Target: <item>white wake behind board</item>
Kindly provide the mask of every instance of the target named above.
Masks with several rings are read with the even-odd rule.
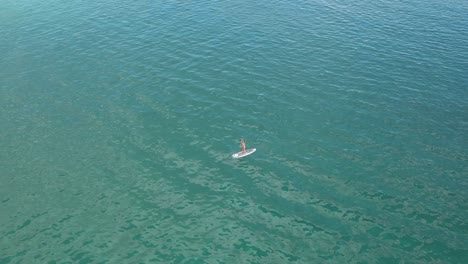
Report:
[[[242,150],[241,152],[238,152],[232,155],[233,158],[241,158],[249,155],[255,152],[257,148],[247,149],[243,154]]]

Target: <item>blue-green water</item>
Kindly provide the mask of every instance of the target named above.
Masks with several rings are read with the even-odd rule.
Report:
[[[369,1],[274,0],[244,1],[124,1],[0,0],[0,263],[467,263],[468,259],[468,15],[467,1]],[[242,160],[229,157],[239,150],[240,137],[247,138],[247,147],[256,147],[258,152]]]

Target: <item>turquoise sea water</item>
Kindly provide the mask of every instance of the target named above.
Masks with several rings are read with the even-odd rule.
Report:
[[[232,1],[124,1],[0,0],[0,263],[467,263],[468,259],[468,15],[468,2],[459,0],[397,1],[246,0]],[[245,159],[232,159],[230,155],[239,150],[240,137],[247,138],[247,146],[257,148],[257,152]]]

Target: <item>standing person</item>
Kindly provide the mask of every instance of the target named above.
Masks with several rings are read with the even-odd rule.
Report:
[[[246,143],[245,139],[241,139],[241,145],[242,153],[245,153],[246,151]]]

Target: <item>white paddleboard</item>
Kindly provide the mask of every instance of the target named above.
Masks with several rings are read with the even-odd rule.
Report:
[[[249,149],[244,152],[241,151],[241,152],[236,153],[231,156],[234,158],[241,158],[249,155],[255,152],[256,150],[256,148],[251,148],[253,149]]]

